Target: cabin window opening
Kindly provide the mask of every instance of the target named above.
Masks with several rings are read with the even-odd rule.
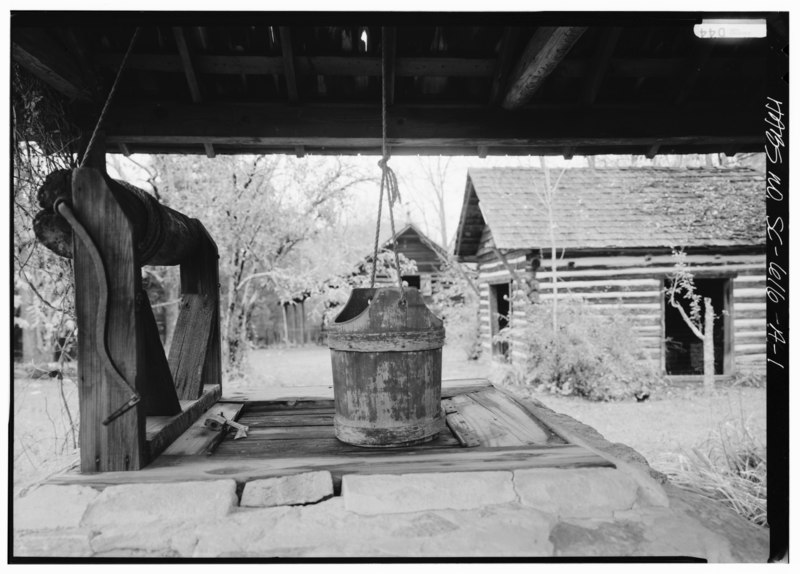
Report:
[[[667,375],[703,375],[703,341],[697,338],[683,319],[679,311],[670,304],[669,300],[665,298],[664,305],[664,331],[665,369]],[[715,313],[714,330],[714,352],[715,358],[714,367],[715,375],[721,375],[726,373],[730,348],[729,307],[731,283],[729,278],[717,278],[699,279],[694,281],[698,295],[704,298],[710,296]],[[684,300],[679,300],[687,314],[689,314],[689,302]],[[669,280],[665,280],[666,288]]]
[[[491,332],[493,341],[492,342],[493,355],[508,357],[509,349],[509,345],[507,341],[495,341],[494,337],[508,327],[510,315],[510,283],[503,283],[490,286]]]
[[[403,275],[402,280],[406,286],[421,289],[421,275]]]

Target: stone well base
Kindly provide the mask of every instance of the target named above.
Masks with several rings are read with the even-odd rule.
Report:
[[[657,505],[632,477],[618,469],[593,468],[392,475],[344,475],[341,496],[333,496],[331,475],[326,471],[248,482],[239,498],[234,480],[110,486],[101,492],[86,486],[44,485],[14,502],[14,557],[473,557],[486,556],[551,557],[574,556],[686,556],[718,562],[766,560],[716,529],[700,515],[692,516],[689,504]]]

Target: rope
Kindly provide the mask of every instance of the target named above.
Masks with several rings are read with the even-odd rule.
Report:
[[[388,165],[390,155],[387,143],[387,87],[386,83],[387,69],[385,41],[382,45],[381,61],[382,73],[382,90],[381,113],[382,127],[382,157],[378,164],[382,171],[377,224],[376,228],[371,287],[374,287],[376,274],[378,249],[384,189],[387,188],[387,200],[389,209],[395,265],[398,284],[401,294],[401,302],[405,300],[405,295],[402,281],[395,226],[393,211],[393,204],[400,201],[400,195],[398,181],[395,173]]]
[[[90,152],[94,144],[100,127],[105,119],[110,103],[117,89],[119,81],[126,64],[140,31],[140,27],[137,27],[132,37],[127,50],[105,102],[86,148],[79,166],[83,168],[90,155]]]

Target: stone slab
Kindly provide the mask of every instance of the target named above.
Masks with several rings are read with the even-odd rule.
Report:
[[[247,507],[270,507],[277,506],[315,503],[325,498],[333,496],[333,481],[329,471],[317,471],[302,474],[250,481],[246,483],[242,495],[240,506]]]
[[[78,527],[83,516],[90,503],[99,496],[100,492],[90,487],[74,485],[45,485],[28,492],[25,497],[14,499],[13,504],[14,527],[15,531],[73,528]]]
[[[50,530],[25,533],[14,536],[13,545],[13,552],[15,557],[55,558],[68,557],[87,557],[92,555],[92,549],[90,544],[91,532],[83,529],[70,529],[68,530]]]
[[[626,474],[616,469],[600,468],[589,468],[585,469],[526,469],[514,471],[514,486],[522,504],[541,511],[564,517],[610,517],[615,510],[631,509],[637,501],[639,488],[637,482]]]
[[[134,525],[163,522],[185,522],[206,519],[213,520],[226,516],[238,503],[235,480],[218,480],[175,483],[131,484],[107,487],[89,506],[81,522],[82,526],[97,529],[108,527],[112,528],[120,524]]]
[[[344,475],[342,481],[342,496],[347,511],[363,514],[389,514],[441,509],[472,509],[490,505],[502,504],[516,501],[517,497],[512,484],[512,473],[507,471],[492,471],[488,472],[423,473],[399,475]]]

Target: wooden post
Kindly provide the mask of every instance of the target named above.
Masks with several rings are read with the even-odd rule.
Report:
[[[304,305],[304,301],[302,301],[298,304],[299,306],[300,320],[300,343],[304,345],[307,343],[306,324],[306,318]]]
[[[169,362],[180,400],[192,400],[200,398],[205,385],[221,385],[221,352],[219,318],[219,291],[218,250],[213,240],[199,221],[193,220],[194,225],[199,226],[202,239],[195,258],[181,265],[181,287],[182,297],[181,306],[170,349]]]
[[[114,381],[104,366],[98,350],[105,344],[109,354],[123,378],[141,394],[143,390],[140,374],[144,372],[144,357],[141,327],[136,307],[136,298],[141,290],[141,279],[132,226],[98,169],[82,168],[74,171],[72,185],[72,198],[74,214],[86,230],[100,254],[107,278],[108,302],[106,309],[98,309],[100,281],[89,249],[76,237],[73,244],[77,323],[79,332],[78,345],[78,371],[80,406],[80,456],[82,472],[130,470],[142,468],[147,462],[147,450],[145,438],[145,403],[141,402],[105,427],[103,419],[130,399],[131,392]],[[98,313],[106,313],[106,343],[98,339],[96,328]]]

